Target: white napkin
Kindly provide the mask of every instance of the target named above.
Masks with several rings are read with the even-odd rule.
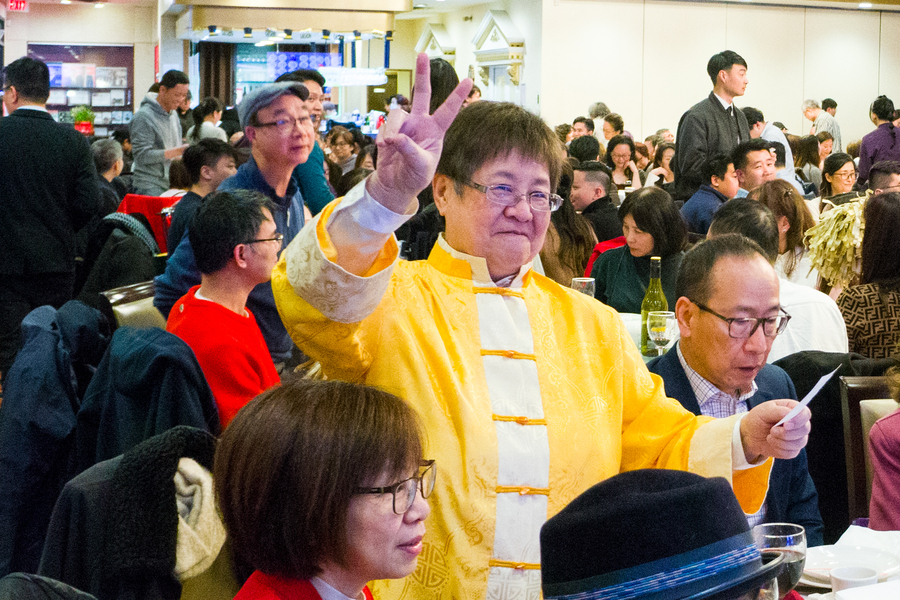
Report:
[[[841,536],[836,545],[860,546],[880,550],[891,554],[900,559],[900,531],[876,531],[868,528],[856,526],[850,526],[846,532]]]
[[[843,590],[833,593],[835,600],[897,600],[900,596],[900,581],[895,580],[868,586]]]

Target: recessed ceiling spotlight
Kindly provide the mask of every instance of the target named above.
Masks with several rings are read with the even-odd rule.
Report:
[[[860,2],[858,6],[863,9],[869,9],[873,7],[872,3],[868,2]]]

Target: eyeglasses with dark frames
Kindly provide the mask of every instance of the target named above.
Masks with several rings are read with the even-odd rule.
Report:
[[[277,234],[271,238],[259,239],[255,239],[244,242],[246,244],[250,244],[266,242],[277,242],[282,245],[284,237],[284,234]]]
[[[421,472],[417,475],[399,482],[390,486],[368,488],[360,487],[355,490],[355,494],[382,494],[391,493],[393,497],[393,510],[395,514],[402,515],[409,511],[415,500],[416,490],[420,491],[423,498],[428,498],[434,488],[436,477],[436,467],[435,460],[427,460],[420,463]]]
[[[512,186],[505,184],[486,186],[469,181],[461,181],[462,184],[484,193],[489,201],[504,206],[515,206],[524,197],[532,209],[541,212],[554,212],[562,205],[563,198],[559,195],[541,191],[533,191],[526,194],[517,193]]]
[[[255,123],[251,123],[251,126],[259,128],[268,127],[274,127],[279,133],[284,134],[293,131],[298,124],[302,126],[305,122],[312,122],[309,116],[295,117],[285,117],[272,122],[265,123],[259,122]]]
[[[750,317],[728,318],[712,310],[699,302],[691,301],[695,304],[703,311],[709,313],[726,322],[728,325],[729,336],[736,339],[745,339],[751,337],[762,324],[765,337],[774,337],[782,333],[787,326],[791,316],[782,310],[780,314],[774,317],[754,318]]]

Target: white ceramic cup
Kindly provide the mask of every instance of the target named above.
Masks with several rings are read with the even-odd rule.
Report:
[[[873,569],[862,567],[839,567],[830,570],[830,577],[833,591],[839,591],[847,589],[861,587],[878,583],[878,572]]]

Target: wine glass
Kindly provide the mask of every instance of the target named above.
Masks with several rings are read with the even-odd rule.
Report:
[[[802,574],[806,556],[807,548],[805,529],[799,525],[784,523],[770,523],[758,525],[753,528],[753,534],[757,547],[761,550],[775,550],[784,555],[784,565],[777,578],[779,598],[783,599],[797,584]]]
[[[659,357],[665,353],[665,347],[675,338],[677,323],[674,312],[668,311],[650,311],[647,317],[647,324],[648,336],[654,342]]]
[[[577,277],[572,279],[570,287],[573,289],[590,296],[594,298],[595,292],[595,279],[590,277]]]

